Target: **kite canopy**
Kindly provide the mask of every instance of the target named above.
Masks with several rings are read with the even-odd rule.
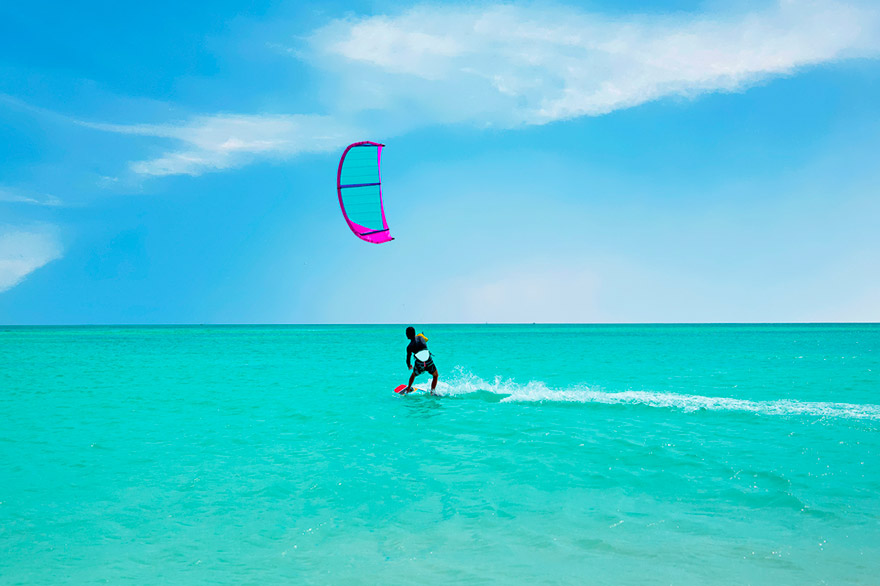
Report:
[[[340,206],[347,223],[357,237],[367,242],[381,243],[393,240],[390,236],[385,216],[382,198],[380,172],[381,149],[385,146],[379,143],[364,141],[351,144],[345,150],[340,160],[337,177],[337,188]]]

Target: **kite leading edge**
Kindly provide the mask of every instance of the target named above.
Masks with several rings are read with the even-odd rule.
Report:
[[[340,159],[337,176],[337,189],[341,211],[348,225],[357,237],[365,241],[377,244],[394,240],[390,235],[385,216],[382,198],[380,173],[381,151],[384,145],[376,142],[364,141],[348,145]]]

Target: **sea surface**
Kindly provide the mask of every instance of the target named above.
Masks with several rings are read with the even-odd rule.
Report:
[[[404,326],[0,327],[0,584],[770,584],[880,584],[880,325],[414,325],[426,334],[441,376],[438,396],[396,396],[391,389],[407,380]]]

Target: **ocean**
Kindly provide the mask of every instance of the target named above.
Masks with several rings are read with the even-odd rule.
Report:
[[[394,395],[392,388],[407,381],[404,326],[0,327],[0,584],[754,584],[880,584],[880,325],[413,325],[427,336],[440,374],[439,397]]]

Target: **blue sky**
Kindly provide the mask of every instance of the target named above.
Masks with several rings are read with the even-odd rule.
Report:
[[[239,3],[7,3],[0,6],[0,324],[197,323],[686,322],[880,321],[880,9],[875,2],[786,0],[781,2],[464,2],[251,2],[245,12]],[[342,219],[334,187],[337,160],[348,142],[382,141],[385,208],[394,242],[374,246],[355,239]]]

